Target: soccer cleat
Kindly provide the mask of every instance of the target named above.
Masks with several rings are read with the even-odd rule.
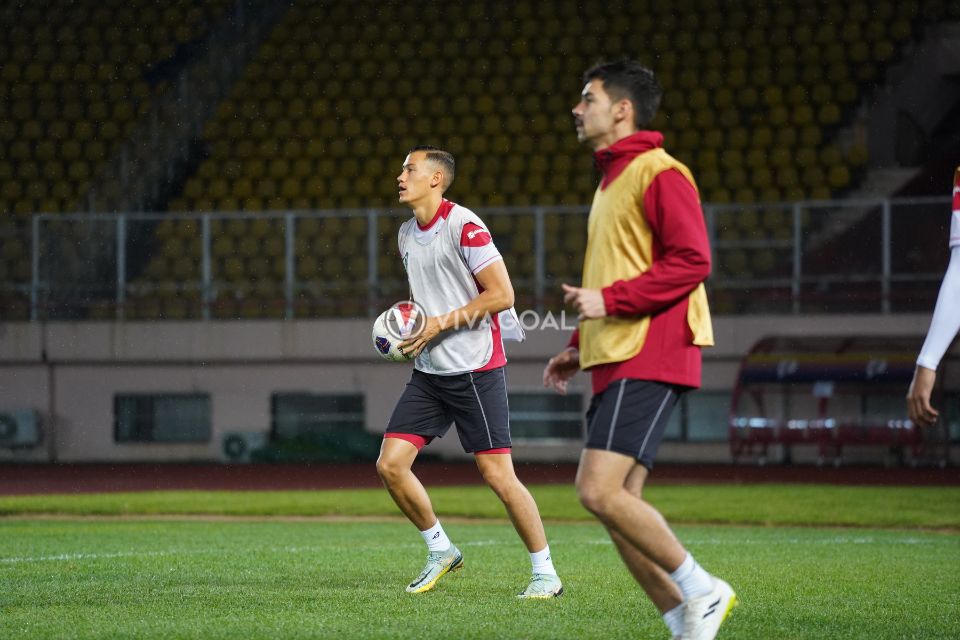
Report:
[[[738,603],[736,595],[730,585],[724,581],[714,577],[712,578],[714,587],[708,594],[688,601],[685,608],[683,632],[680,640],[713,640],[716,636],[721,625]]]
[[[446,551],[428,553],[426,565],[418,577],[405,588],[408,593],[422,593],[433,589],[439,579],[448,572],[460,569],[463,565],[463,556],[455,546],[451,545]]]
[[[526,599],[546,599],[558,597],[563,594],[563,588],[560,580],[558,576],[554,574],[549,574],[533,573],[530,584],[516,597]]]

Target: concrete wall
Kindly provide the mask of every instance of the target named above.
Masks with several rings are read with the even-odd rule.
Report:
[[[0,323],[0,409],[36,409],[41,415],[45,440],[39,447],[21,450],[0,449],[0,460],[84,462],[150,460],[154,461],[220,460],[222,434],[232,431],[267,431],[270,424],[270,395],[276,391],[352,392],[366,395],[366,428],[381,434],[409,373],[409,365],[382,362],[372,351],[368,320],[320,320],[310,321],[155,322],[151,323]],[[704,389],[728,390],[733,387],[741,356],[764,335],[924,335],[929,322],[929,315],[763,316],[715,318],[716,348],[705,350]],[[211,395],[213,437],[208,444],[117,443],[113,442],[113,397],[118,392],[205,392]],[[525,344],[508,343],[510,391],[541,390],[542,369],[547,359],[565,345],[568,332],[552,329],[530,331]],[[661,459],[725,461],[729,455],[725,443],[701,444],[665,443]],[[531,446],[518,442],[514,452],[518,459],[576,459],[579,443]],[[431,450],[449,456],[463,455],[454,436],[431,444]],[[589,395],[589,377],[579,374],[570,391]]]

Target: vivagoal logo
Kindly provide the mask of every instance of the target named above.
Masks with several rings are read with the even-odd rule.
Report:
[[[416,337],[423,331],[427,316],[422,306],[411,300],[394,303],[388,311],[385,318],[386,329],[390,336],[399,342]]]

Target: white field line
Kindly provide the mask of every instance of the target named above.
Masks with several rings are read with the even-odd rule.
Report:
[[[161,551],[151,552],[117,552],[95,553],[67,553],[44,556],[22,557],[12,557],[0,558],[0,564],[13,564],[33,562],[62,561],[89,560],[94,560],[131,557],[152,557],[173,555],[180,552],[168,551]]]
[[[934,540],[911,537],[900,539],[882,539],[860,536],[853,537],[843,536],[832,537],[812,540],[796,538],[777,540],[744,538],[735,540],[711,538],[683,540],[688,545],[763,545],[782,544],[805,545],[862,545],[869,544],[892,545],[922,545],[931,544]],[[207,549],[172,549],[160,551],[142,551],[87,553],[68,553],[40,556],[0,557],[0,566],[44,562],[91,561],[120,558],[168,557],[194,555],[220,555],[223,550]],[[326,552],[340,544],[325,546],[295,546],[258,549],[258,553],[268,552],[297,554]],[[474,547],[504,545],[511,546],[514,541],[510,540],[485,539],[487,540],[463,541],[457,543],[462,547]],[[412,549],[423,547],[420,543],[371,544],[377,548],[386,548]],[[613,544],[609,539],[603,538],[586,541],[578,544],[605,546]],[[550,542],[557,548],[563,546],[564,541],[555,539]]]
[[[880,539],[869,536],[832,536],[827,538],[813,539],[790,538],[779,540],[741,538],[736,540],[712,538],[684,538],[684,543],[688,545],[765,545],[780,544],[803,545],[921,545],[932,544],[935,540],[912,537],[897,539]],[[0,565],[10,565],[23,563],[98,560],[118,558],[137,558],[196,555],[218,555],[223,550],[207,549],[172,549],[159,551],[81,552],[36,556],[0,557]],[[325,552],[342,545],[338,543],[330,545],[293,546],[258,549],[258,553],[266,552],[299,554]],[[458,541],[458,547],[474,547],[504,545],[511,546],[514,540],[510,539],[492,539],[469,541]],[[422,547],[421,543],[403,543],[383,544],[369,545],[373,548],[382,548],[413,549]],[[613,544],[608,538],[591,539],[577,544],[604,546]],[[551,543],[556,547],[564,545],[564,540],[552,539]]]
[[[107,552],[97,553],[67,553],[39,556],[0,557],[0,565],[7,565],[42,562],[55,562],[110,559],[119,558],[136,558],[195,555],[220,555],[223,550],[205,549],[171,549],[173,550],[153,551]],[[329,546],[281,547],[258,549],[257,553],[265,552],[298,554],[305,553],[325,552],[340,545]],[[458,546],[467,547],[490,546],[505,544],[504,540],[483,540],[458,542]],[[402,543],[400,544],[377,544],[370,547],[383,548],[421,548],[423,543]]]

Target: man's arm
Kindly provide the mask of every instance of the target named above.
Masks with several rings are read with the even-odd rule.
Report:
[[[621,316],[650,315],[674,304],[687,295],[709,276],[711,267],[710,249],[702,209],[695,187],[678,171],[670,170],[661,173],[654,179],[644,196],[644,208],[655,238],[654,251],[655,257],[650,268],[636,279],[618,281],[602,290],[606,314]]]
[[[936,370],[942,358],[960,329],[960,245],[952,248],[949,265],[942,282],[930,327],[917,361],[917,367],[907,395],[908,415],[913,422],[922,425],[932,425],[940,413],[929,404],[936,378]]]
[[[941,285],[931,323],[927,336],[917,361],[918,365],[931,370],[936,370],[940,361],[960,329],[960,246],[954,246],[951,251],[951,257]]]
[[[437,322],[440,331],[467,326],[472,326],[485,317],[492,316],[513,306],[514,302],[514,292],[508,272],[502,259],[492,262],[474,275],[480,285],[481,293],[465,306],[438,317]]]

